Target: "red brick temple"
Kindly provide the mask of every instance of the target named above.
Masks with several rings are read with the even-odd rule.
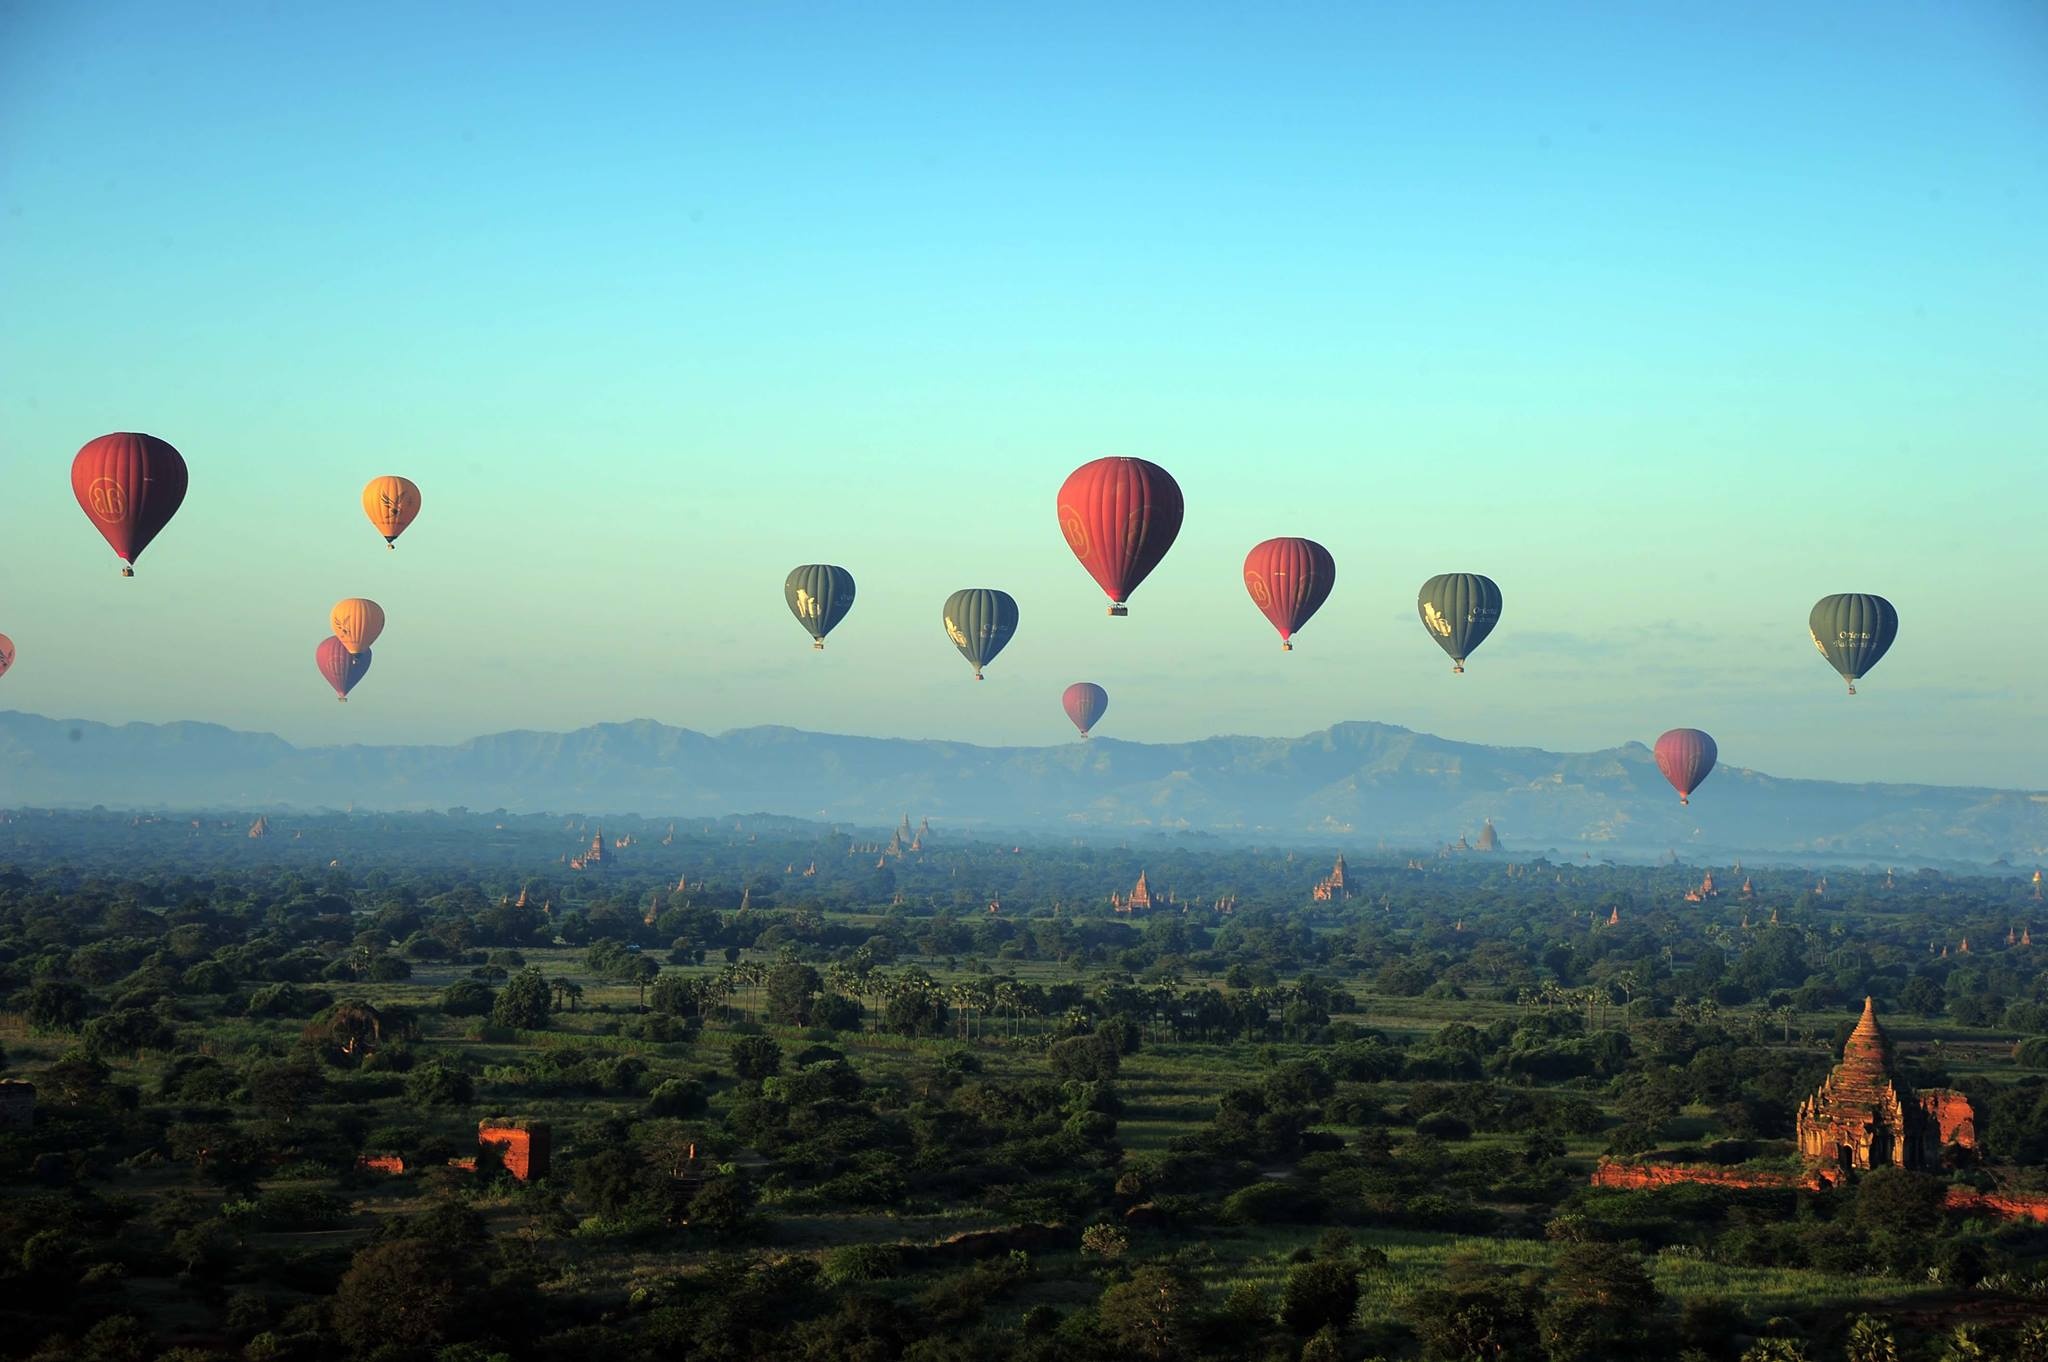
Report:
[[[1950,1089],[1931,1089],[1914,1095],[1893,1073],[1887,1039],[1876,1018],[1873,999],[1866,998],[1863,1013],[1845,1046],[1843,1059],[1797,1111],[1796,1136],[1801,1155],[1844,1170],[1890,1165],[1919,1170],[1940,1169],[1945,1147],[1976,1148],[1975,1113],[1966,1097]]]

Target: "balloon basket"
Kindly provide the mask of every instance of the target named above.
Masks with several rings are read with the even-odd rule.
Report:
[[[1457,675],[1461,675],[1465,673],[1465,667],[1460,663],[1454,663],[1453,673]]]
[[[813,646],[814,650],[822,650],[825,648],[825,644],[822,640],[814,641]]]
[[[1128,610],[1126,606],[1121,604],[1111,604],[1107,610],[1107,615],[1111,617],[1124,617],[1128,615]]]
[[[133,578],[135,574],[133,568],[125,565],[120,571],[120,575],[125,578]]]
[[[1289,652],[1293,651],[1293,645],[1287,641],[1283,641],[1282,647],[1283,651]]]

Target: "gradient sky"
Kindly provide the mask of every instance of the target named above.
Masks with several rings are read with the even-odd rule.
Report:
[[[1474,741],[1590,749],[1696,724],[1740,767],[1835,778],[2048,786],[2041,505],[2048,453],[2048,7],[2010,3],[1194,5],[188,4],[0,0],[0,622],[21,650],[0,707],[113,721],[201,718],[316,742],[427,740],[645,716],[712,731],[755,724],[1002,742],[1067,741],[1059,690],[1085,677],[1112,693],[1102,733],[1150,741],[1380,719]],[[1074,465],[1111,452],[1156,459],[1179,477],[1190,507],[1179,544],[1117,622],[1058,534],[1052,493]],[[186,508],[127,581],[69,494],[68,460],[87,438],[142,429],[177,443],[193,470]],[[1243,552],[1277,533],[1317,537],[1337,556],[1337,591],[1288,656],[1241,588]],[[1902,639],[1852,702],[1805,636],[1810,603],[1830,590],[1880,591],[1901,609]],[[1414,617],[1415,587],[1440,570],[1485,571],[1504,587],[1505,623],[1457,679]],[[391,622],[353,702],[337,706],[311,662],[334,599],[378,598]],[[938,622],[946,594],[1002,585],[1021,603],[1019,635],[977,686]],[[780,603],[783,573],[806,560],[846,564],[860,582],[855,612],[818,654]],[[419,482],[425,511],[394,555],[361,517],[359,487],[385,471]]]

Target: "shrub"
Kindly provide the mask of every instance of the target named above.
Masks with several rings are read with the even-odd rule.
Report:
[[[1469,1122],[1449,1113],[1440,1111],[1428,1114],[1416,1120],[1414,1127],[1417,1133],[1448,1141],[1463,1141],[1471,1138],[1472,1128]]]
[[[824,1261],[824,1276],[830,1283],[837,1285],[852,1282],[870,1282],[884,1280],[897,1276],[904,1270],[903,1252],[900,1246],[892,1244],[868,1243],[843,1245],[829,1252]]]
[[[476,979],[462,979],[450,984],[441,994],[439,1004],[442,1011],[450,1016],[483,1016],[491,1013],[497,994],[486,984]]]
[[[435,1061],[419,1065],[407,1078],[405,1088],[407,1101],[415,1107],[461,1105],[471,1102],[474,1095],[473,1082],[466,1072]]]

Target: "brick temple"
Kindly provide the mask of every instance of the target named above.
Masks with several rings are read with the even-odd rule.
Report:
[[[1873,1000],[1867,997],[1861,1017],[1846,1044],[1842,1059],[1814,1093],[1800,1105],[1795,1125],[1801,1155],[1839,1169],[1865,1169],[1888,1165],[1919,1170],[1940,1169],[1945,1148],[1975,1149],[1975,1112],[1965,1095],[1950,1089],[1931,1089],[1915,1094],[1894,1074],[1886,1035],[1877,1020]]]
[[[1866,998],[1863,1012],[1844,1048],[1843,1058],[1797,1111],[1797,1147],[1807,1161],[1802,1172],[1600,1159],[1589,1181],[1598,1188],[1641,1190],[1687,1183],[1731,1189],[1824,1192],[1847,1182],[1851,1171],[1889,1166],[1936,1173],[1959,1152],[1976,1150],[1975,1111],[1964,1094],[1942,1088],[1913,1093],[1893,1070],[1888,1039],[1877,1020],[1873,1000]],[[2016,1192],[1984,1192],[1960,1183],[1945,1187],[1943,1205],[1950,1211],[2048,1223],[2048,1196]]]

